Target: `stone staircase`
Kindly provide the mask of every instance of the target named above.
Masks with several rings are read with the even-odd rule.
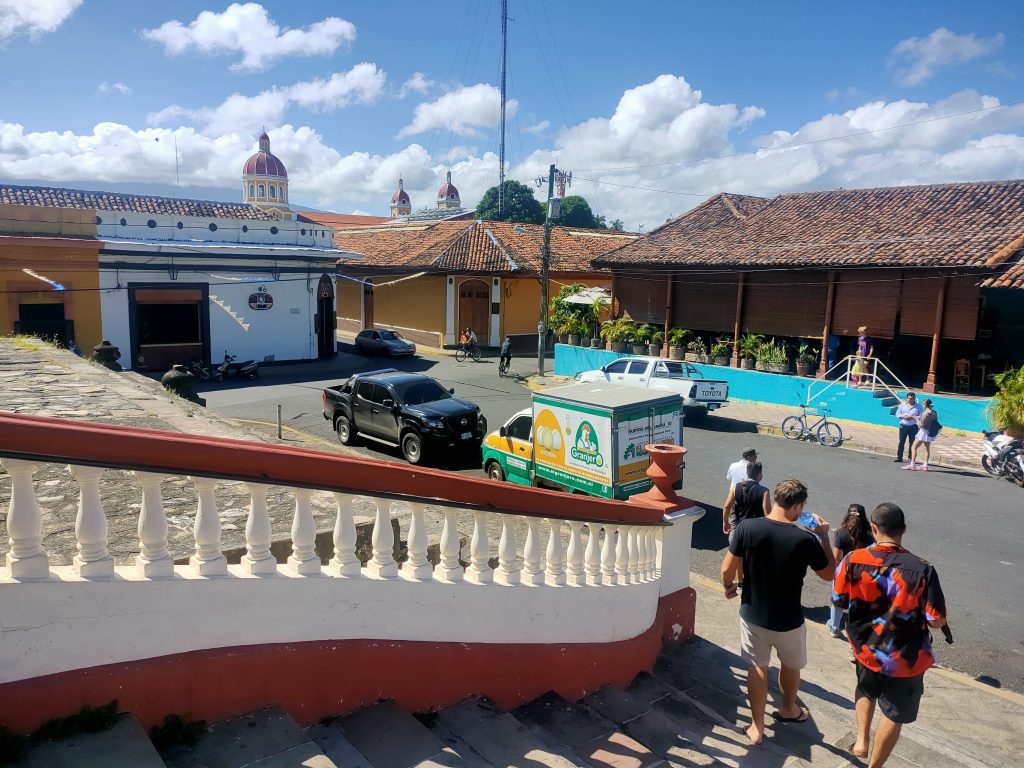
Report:
[[[248,332],[250,327],[249,323],[244,322],[243,318],[233,311],[231,306],[214,294],[209,294],[209,301],[219,307],[233,319],[244,331]]]
[[[752,748],[741,730],[748,720],[741,669],[734,653],[698,638],[682,646],[666,646],[652,673],[639,675],[625,691],[605,688],[573,704],[552,692],[506,713],[484,699],[472,698],[436,713],[415,716],[386,701],[304,729],[280,709],[270,707],[208,726],[193,746],[173,746],[159,753],[136,718],[123,714],[111,730],[31,746],[17,765],[32,768],[223,768],[508,768],[629,768],[710,766],[739,768],[846,768],[864,765],[846,752],[853,740],[854,716],[843,697],[810,683],[802,686],[801,699],[813,715],[809,723],[769,726],[764,744]],[[936,768],[942,766],[1008,768],[1009,764],[973,745],[958,744],[914,727],[907,728],[888,765],[894,768]]]
[[[893,395],[886,389],[877,389],[872,394],[874,398],[878,400],[880,406],[887,409],[890,415],[895,416],[897,408],[901,402],[899,398]]]

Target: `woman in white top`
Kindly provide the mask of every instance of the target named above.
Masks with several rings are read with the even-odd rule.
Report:
[[[911,450],[910,462],[903,469],[928,471],[928,462],[930,458],[930,445],[934,439],[932,431],[933,426],[937,421],[937,414],[933,407],[933,403],[930,398],[923,401],[924,410],[921,416],[917,419],[919,428]],[[918,449],[924,446],[924,461],[920,466],[916,465]]]

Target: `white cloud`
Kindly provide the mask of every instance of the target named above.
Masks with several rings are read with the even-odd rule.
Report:
[[[351,43],[356,37],[356,28],[351,22],[337,17],[329,17],[310,25],[305,29],[283,29],[269,17],[267,10],[260,3],[231,3],[223,13],[203,11],[187,26],[176,20],[169,21],[156,28],[143,31],[143,37],[162,45],[168,55],[179,55],[191,50],[211,55],[241,53],[242,59],[230,67],[237,71],[257,71],[268,68],[279,59],[291,56],[332,55],[341,45]]]
[[[523,128],[523,132],[535,135],[539,135],[547,131],[551,124],[549,120],[543,120],[531,125]]]
[[[83,0],[0,0],[0,41],[4,41],[19,34],[26,33],[34,37],[54,31],[81,6]]]
[[[889,52],[888,65],[897,83],[908,86],[918,85],[930,79],[938,70],[990,55],[1003,45],[1005,38],[1002,32],[986,39],[975,34],[959,35],[941,26],[924,38],[912,37],[901,41]]]
[[[98,93],[106,93],[115,92],[125,96],[129,95],[134,91],[131,87],[122,82],[113,82],[115,83],[102,82],[97,88]]]
[[[398,133],[399,138],[423,133],[436,128],[446,129],[460,135],[480,136],[479,128],[496,126],[500,118],[500,90],[492,85],[482,83],[470,86],[463,86],[443,94],[436,100],[419,104],[415,109],[412,122]],[[506,113],[508,117],[513,116],[519,107],[516,99],[507,100]]]
[[[399,91],[399,98],[404,98],[412,93],[418,93],[425,96],[436,83],[421,72],[415,72],[411,77],[402,84]]]
[[[269,89],[252,96],[233,94],[217,106],[191,109],[178,105],[171,105],[147,116],[147,123],[153,127],[179,121],[202,127],[203,132],[209,135],[219,135],[236,131],[251,132],[264,125],[276,125],[281,123],[289,107],[294,104],[316,112],[329,112],[357,103],[373,103],[383,93],[387,75],[373,64],[363,62],[346,72],[336,72],[326,79],[317,79]]]

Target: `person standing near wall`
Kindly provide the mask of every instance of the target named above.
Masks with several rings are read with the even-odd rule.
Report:
[[[930,458],[930,445],[934,440],[937,433],[938,418],[931,399],[926,399],[922,402],[924,407],[922,415],[917,420],[919,428],[911,450],[910,462],[902,468],[909,470],[918,470],[927,471]],[[916,465],[918,450],[924,446],[924,460],[922,464]]]
[[[921,405],[917,403],[916,394],[908,391],[905,401],[897,407],[896,416],[899,426],[899,438],[897,456],[894,461],[902,463],[904,459],[904,447],[907,446],[909,452],[912,447],[918,431],[918,419],[922,416],[923,410]]]
[[[854,364],[851,378],[856,386],[860,386],[862,376],[869,374],[869,369],[867,360],[874,356],[874,347],[872,339],[867,334],[868,329],[866,325],[858,327],[857,355],[857,359]]]

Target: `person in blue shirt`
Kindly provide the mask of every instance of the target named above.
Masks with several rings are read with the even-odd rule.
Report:
[[[917,401],[915,393],[908,392],[904,401],[898,406],[895,414],[899,425],[899,439],[896,459],[893,461],[902,463],[904,459],[904,450],[905,446],[909,449],[913,444],[916,435],[918,431],[918,419],[923,415],[923,409]]]

